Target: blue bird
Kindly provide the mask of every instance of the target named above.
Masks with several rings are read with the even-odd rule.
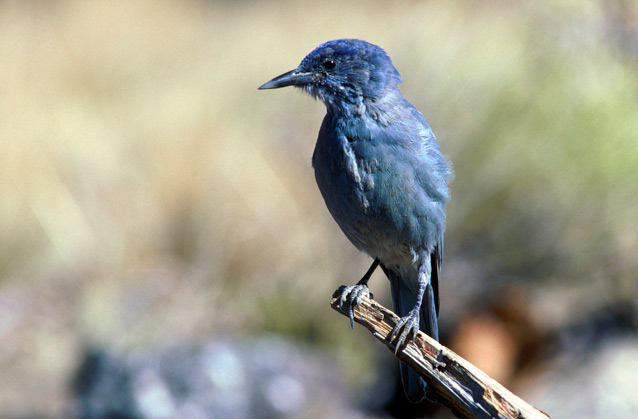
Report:
[[[299,87],[325,103],[327,112],[320,129],[312,160],[316,181],[330,213],[351,242],[374,259],[370,268],[356,285],[344,287],[339,303],[349,305],[351,325],[353,325],[352,307],[359,304],[364,295],[369,297],[368,280],[379,265],[389,278],[394,309],[401,318],[391,333],[389,341],[396,339],[396,351],[415,336],[419,329],[438,340],[438,283],[443,255],[446,201],[450,198],[447,183],[451,175],[451,165],[444,159],[434,135],[422,114],[404,98],[398,87],[402,80],[400,75],[383,49],[367,42],[355,39],[339,39],[323,43],[304,58],[298,67],[262,85],[259,89],[271,89],[289,86]],[[419,402],[425,397],[426,384],[417,373],[401,362],[401,375],[406,395],[411,402]]]

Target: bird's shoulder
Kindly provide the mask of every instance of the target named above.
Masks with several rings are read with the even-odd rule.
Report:
[[[445,181],[448,170],[435,137],[425,117],[403,97],[391,97],[387,100],[368,104],[362,112],[329,112],[326,116],[321,128],[313,162],[323,156],[329,166],[346,166],[351,167],[354,162],[364,166],[371,165],[379,169],[379,175],[386,173],[393,173],[397,175],[401,172],[408,171],[422,182]]]
[[[372,114],[362,118],[365,129],[356,129],[359,134],[355,141],[350,141],[353,155],[358,159],[366,161],[368,165],[378,168],[377,176],[389,176],[398,184],[412,180],[420,185],[428,196],[442,202],[447,200],[447,180],[451,173],[449,165],[442,154],[436,139],[425,117],[411,104],[407,100],[403,99],[392,107],[387,107],[384,117]]]
[[[366,107],[365,111],[355,118],[346,118],[336,124],[338,133],[351,144],[355,153],[371,153],[404,158],[409,160],[422,158],[428,156],[439,158],[440,151],[434,135],[424,116],[411,104],[401,97],[400,100],[394,100],[372,104]]]

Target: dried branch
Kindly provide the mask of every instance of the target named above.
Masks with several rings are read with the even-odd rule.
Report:
[[[473,365],[440,343],[420,331],[414,342],[410,342],[398,352],[397,357],[412,368],[422,376],[438,401],[449,408],[457,415],[464,418],[518,418],[522,419],[533,418],[548,419],[548,415],[531,406]],[[397,315],[374,301],[364,297],[360,307],[354,309],[354,321],[368,328],[376,338],[382,342],[394,353],[395,347],[393,342],[388,341],[388,336],[399,319]],[[342,287],[334,293],[331,303],[332,308],[348,317],[348,307],[338,307]]]

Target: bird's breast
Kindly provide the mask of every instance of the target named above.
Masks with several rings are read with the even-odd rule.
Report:
[[[354,140],[343,135],[325,134],[320,133],[313,157],[316,181],[330,211],[339,220],[354,212],[358,214],[365,214],[371,205],[366,194],[375,187],[374,176],[379,164],[373,159],[368,159],[356,153],[353,144]]]
[[[413,249],[432,250],[443,233],[445,220],[444,211],[445,201],[430,187],[432,170],[428,170],[429,160],[423,156],[425,148],[419,136],[403,138],[398,131],[367,130],[363,124],[346,126],[338,120],[331,120],[329,114],[322,125],[313,156],[313,164],[317,183],[329,211],[344,233],[356,247],[385,262],[392,261],[409,265],[414,256]]]
[[[390,212],[391,201],[379,199],[380,195],[377,190],[393,186],[385,182],[387,173],[382,170],[378,156],[379,145],[369,140],[346,135],[338,130],[321,129],[313,157],[313,164],[317,183],[329,211],[344,233],[356,247],[374,257],[384,252],[385,248],[397,248],[397,242],[400,234],[392,223]]]

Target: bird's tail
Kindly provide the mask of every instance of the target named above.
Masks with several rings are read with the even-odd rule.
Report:
[[[395,313],[402,317],[407,316],[416,303],[416,297],[405,284],[399,275],[388,269],[387,274],[390,281],[393,305]],[[426,392],[426,384],[419,374],[401,362],[400,367],[401,378],[406,396],[411,402],[416,403],[421,401],[425,398]],[[438,340],[438,336],[437,315],[435,306],[433,293],[430,286],[424,296],[420,311],[420,322],[419,327],[421,331]]]

